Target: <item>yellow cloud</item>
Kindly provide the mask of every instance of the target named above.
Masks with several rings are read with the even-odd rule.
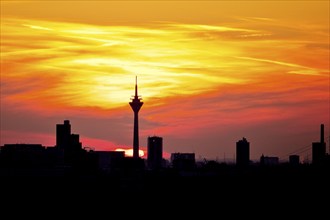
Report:
[[[295,58],[296,62],[291,62],[284,54],[287,48],[281,46],[281,40],[263,41],[244,41],[233,34],[224,38],[220,35],[216,35],[211,39],[207,39],[203,36],[216,32],[237,33],[239,35],[262,35],[263,30],[231,26],[203,25],[197,24],[163,23],[151,26],[103,26],[61,22],[4,18],[2,25],[1,58],[3,81],[6,82],[4,90],[10,87],[15,87],[19,81],[41,80],[47,83],[36,88],[26,88],[24,84],[20,84],[23,93],[12,93],[9,100],[39,100],[40,105],[61,105],[81,107],[97,107],[107,109],[118,108],[126,105],[134,91],[134,79],[137,74],[139,78],[140,93],[145,101],[155,97],[159,98],[180,96],[199,95],[215,90],[226,84],[239,85],[250,83],[257,79],[260,73],[274,72],[274,65],[279,66],[278,71],[298,74],[313,75],[323,72],[325,68],[309,67],[309,63],[299,57]],[[271,56],[263,49],[265,46],[273,48]],[[292,47],[298,55],[302,47]],[[195,35],[196,31],[204,35]],[[264,19],[253,19],[257,22]],[[295,54],[290,54],[290,60]],[[315,51],[320,52],[316,47]]]

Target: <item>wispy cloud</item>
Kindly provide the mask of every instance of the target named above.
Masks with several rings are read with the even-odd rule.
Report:
[[[302,74],[307,75],[321,75],[321,73],[328,72],[330,70],[312,68],[305,66],[300,65],[298,64],[285,62],[274,60],[263,59],[251,57],[235,57],[239,59],[250,60],[260,62],[262,62],[279,65],[286,67],[296,68],[295,69],[297,70],[292,70],[288,69],[288,73]]]

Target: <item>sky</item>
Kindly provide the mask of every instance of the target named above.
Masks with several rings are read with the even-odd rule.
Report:
[[[285,161],[292,154],[297,154],[305,161],[311,160],[311,144],[320,140],[320,124],[324,124],[328,153],[330,117],[329,34],[330,28],[329,1],[120,1],[1,1],[1,122],[0,145],[11,143],[38,143],[47,146],[55,146],[56,124],[63,124],[63,120],[70,120],[72,133],[79,134],[83,147],[101,150],[132,149],[133,137],[133,112],[128,104],[134,92],[135,80],[137,75],[139,92],[144,103],[139,113],[140,148],[146,156],[147,138],[155,135],[163,138],[164,157],[168,159],[171,153],[195,153],[196,158],[230,162],[235,160],[236,142],[245,137],[250,143],[250,159],[259,160],[260,156],[276,156]]]

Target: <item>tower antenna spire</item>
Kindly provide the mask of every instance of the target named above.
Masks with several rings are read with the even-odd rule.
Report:
[[[135,90],[135,97],[138,97],[138,90],[137,81],[137,77],[136,75],[136,79]]]

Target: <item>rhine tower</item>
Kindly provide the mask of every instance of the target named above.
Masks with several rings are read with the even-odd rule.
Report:
[[[143,99],[138,96],[137,75],[136,77],[135,91],[135,95],[131,98],[131,102],[129,102],[129,103],[131,107],[134,112],[134,122],[133,141],[133,158],[139,158],[139,137],[138,118],[138,113],[143,104],[144,103],[140,101]]]

